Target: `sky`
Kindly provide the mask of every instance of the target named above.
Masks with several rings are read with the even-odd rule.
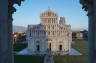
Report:
[[[13,20],[14,18],[13,23],[13,25],[22,26],[27,27],[29,23],[30,24],[39,24],[40,22],[40,13],[44,12],[44,11],[48,10],[49,7],[52,11],[53,11],[57,13],[58,13],[58,19],[61,17],[65,17],[66,21],[66,24],[70,24],[73,29],[86,29],[88,26],[88,22],[87,11],[86,13],[83,9],[82,11],[82,6],[79,2],[79,0],[25,0],[20,7],[18,5],[14,5],[14,6],[17,10],[13,15]]]

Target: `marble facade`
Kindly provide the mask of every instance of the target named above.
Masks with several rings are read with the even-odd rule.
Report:
[[[37,52],[35,51],[42,52],[48,51],[55,52],[59,52],[57,51],[62,52],[62,51],[65,52],[69,52],[71,48],[72,36],[72,32],[71,27],[70,25],[66,25],[65,21],[66,22],[64,17],[60,17],[60,19],[58,22],[58,17],[57,13],[54,12],[50,9],[48,9],[48,10],[40,14],[40,20],[41,18],[40,24],[34,25],[28,25],[27,33],[28,45],[29,50],[33,52]]]

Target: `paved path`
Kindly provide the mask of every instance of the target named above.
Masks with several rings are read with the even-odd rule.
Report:
[[[44,59],[44,63],[54,63],[54,60],[52,55],[50,54],[46,54],[48,55],[45,55]]]
[[[70,53],[68,54],[71,55],[84,55],[81,53],[77,50],[73,48],[72,48]]]

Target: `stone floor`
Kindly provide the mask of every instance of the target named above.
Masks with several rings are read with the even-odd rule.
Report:
[[[84,55],[78,51],[77,50],[72,48],[70,53],[68,54],[71,55]]]
[[[44,63],[54,63],[53,55],[49,54],[48,54],[44,56]]]
[[[26,48],[24,49],[23,50],[19,52],[15,52],[16,54],[21,55],[37,55],[35,54],[40,55],[50,54],[46,52],[38,52],[40,53],[36,52],[29,52],[27,48]],[[82,55],[82,53],[81,53],[75,49],[74,50],[72,47],[71,52],[67,53],[69,52],[51,52],[51,55],[67,55],[65,54],[74,55]]]

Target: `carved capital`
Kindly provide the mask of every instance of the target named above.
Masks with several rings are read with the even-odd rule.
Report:
[[[87,14],[88,16],[91,15],[93,10],[92,11],[93,4],[93,0],[80,0],[80,4],[82,4],[82,9],[83,9],[89,13]]]
[[[9,4],[8,5],[8,18],[12,20],[14,19],[12,19],[12,15],[15,11],[16,13],[16,9],[12,6],[15,4],[18,4],[20,6],[22,1],[25,1],[23,0],[8,0]]]
[[[80,0],[80,4],[84,5],[83,6],[82,9],[85,9],[83,10],[88,11],[88,9],[92,8],[93,2],[93,0]]]

